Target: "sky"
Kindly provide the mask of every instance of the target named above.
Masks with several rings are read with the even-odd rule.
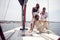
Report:
[[[56,21],[60,22],[60,7],[59,3],[60,5],[60,0],[28,0],[27,4],[26,13],[26,21],[31,21],[32,19],[32,7],[35,7],[36,3],[39,3],[40,7],[39,11],[40,10],[41,13],[43,7],[46,7],[46,11],[48,12],[48,20],[51,21]],[[22,13],[21,6],[18,1],[19,0],[0,0],[0,20],[15,21],[21,21],[22,19]]]
[[[57,21],[60,22],[60,0],[49,0],[49,20],[53,21]]]

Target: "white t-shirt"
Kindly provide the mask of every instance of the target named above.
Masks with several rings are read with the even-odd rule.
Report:
[[[41,12],[41,20],[47,20],[48,14],[46,11],[44,15],[43,16]],[[46,18],[45,19],[45,17],[46,17]]]
[[[38,15],[40,13],[36,12],[33,12],[33,16]]]

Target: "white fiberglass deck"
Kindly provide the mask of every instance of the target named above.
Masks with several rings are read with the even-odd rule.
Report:
[[[4,33],[7,40],[56,40],[60,37],[58,36],[53,33],[48,33],[50,34],[44,33],[38,34],[35,28],[34,31],[31,33],[27,32],[29,31],[29,27],[28,30],[24,31],[21,31],[20,28],[16,28],[9,31],[5,32]],[[25,34],[25,36],[21,36],[24,34]]]

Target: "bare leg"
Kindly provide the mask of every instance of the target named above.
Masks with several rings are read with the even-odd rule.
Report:
[[[43,26],[40,28],[40,32],[43,32],[44,29],[43,24],[45,22],[41,20],[40,22],[40,26]]]
[[[48,22],[44,22],[44,28],[48,29]]]
[[[43,22],[42,30],[43,32],[45,27],[48,31],[48,22],[46,21]]]
[[[32,32],[34,27],[34,25],[35,24],[31,23],[31,27],[29,31],[30,32]]]
[[[41,21],[36,21],[35,23],[36,27],[39,32],[44,32],[40,29],[43,29],[39,26],[41,26]]]

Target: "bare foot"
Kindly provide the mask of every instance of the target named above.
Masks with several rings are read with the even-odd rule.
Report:
[[[30,33],[34,30],[29,30],[29,34]]]

